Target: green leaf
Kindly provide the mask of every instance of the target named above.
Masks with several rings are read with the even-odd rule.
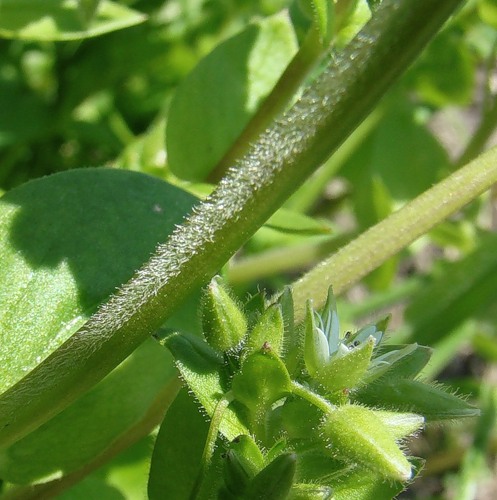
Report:
[[[252,413],[256,421],[260,420],[273,403],[285,396],[290,394],[292,390],[291,380],[284,364],[272,351],[265,348],[251,354],[244,361],[240,372],[236,373],[232,382],[232,389],[235,399],[247,406]]]
[[[418,294],[406,311],[406,318],[412,326],[411,340],[424,344],[439,342],[445,338],[466,319],[486,309],[495,299],[497,292],[497,281],[494,276],[497,271],[497,235],[490,234],[481,239],[480,245],[473,252],[457,262],[447,263],[435,274],[435,279]]]
[[[119,366],[84,396],[55,417],[27,436],[9,447],[0,450],[0,477],[12,483],[27,484],[65,475],[82,467],[102,453],[120,436],[143,418],[155,400],[166,397],[168,388],[174,378],[174,369],[169,354],[150,338]],[[174,382],[169,391],[174,391]]]
[[[227,376],[224,372],[224,362],[221,354],[214,350],[204,341],[192,335],[174,333],[166,337],[163,342],[173,355],[181,375],[191,391],[202,405],[209,416],[212,416],[218,403],[229,388],[227,384]],[[230,406],[225,411],[219,430],[231,441],[241,434],[249,434],[247,430]]]
[[[297,47],[291,23],[286,15],[280,14],[251,25],[239,34],[221,44],[199,64],[177,90],[170,107],[166,136],[169,166],[178,177],[199,181],[205,179],[243,129],[262,101],[270,92],[296,51]]]
[[[194,198],[186,193],[159,180],[137,173],[105,169],[86,169],[72,171],[33,181],[7,193],[0,199],[0,256],[2,263],[0,270],[0,330],[2,335],[0,357],[0,393],[11,387],[61,345],[120,284],[126,282],[153,251],[158,241],[165,239],[193,204]]]
[[[166,238],[196,200],[191,195],[162,181],[137,173],[106,169],[82,169],[59,174],[30,182],[6,193],[0,200],[0,300],[2,306],[0,313],[0,392],[17,393],[16,383],[47,358],[84,323],[97,306],[132,276],[135,270],[150,256],[158,242]],[[45,401],[35,386],[17,395],[18,406],[24,405],[27,399],[39,398],[39,403],[49,414],[54,401]],[[179,316],[169,322],[169,326],[196,328],[190,313],[185,321]],[[0,428],[11,423],[14,416],[4,412],[0,417]],[[50,375],[55,379],[66,371],[64,366],[55,366]],[[195,307],[190,300],[185,306],[187,310]]]
[[[332,231],[330,226],[313,218],[295,211],[283,208],[281,208],[272,216],[271,216],[264,226],[284,233],[306,235],[314,235],[331,234]]]
[[[296,462],[297,458],[294,453],[283,453],[277,457],[271,462],[251,481],[243,498],[247,500],[257,499],[260,500],[285,500],[292,486],[296,468]]]
[[[345,460],[355,462],[376,472],[386,478],[398,481],[405,481],[411,478],[411,466],[391,435],[388,429],[373,411],[361,406],[351,405],[343,405],[327,415],[322,427],[323,434],[330,442],[331,447]]]
[[[41,137],[46,131],[49,126],[50,116],[47,105],[40,98],[32,93],[28,93],[24,87],[16,83],[0,79],[0,108],[2,111],[0,114],[0,148],[2,149],[11,144],[17,144],[34,140]],[[1,13],[0,15],[0,25],[1,23]],[[25,119],[29,115],[29,120]]]
[[[108,0],[102,0],[87,25],[85,17],[81,15],[80,4],[77,0],[45,0],[41,2],[37,0],[0,0],[0,37],[39,41],[52,41],[75,40],[98,36],[106,33],[125,28],[144,22],[147,16],[118,3]]]
[[[369,227],[387,214],[391,204],[410,200],[432,186],[449,167],[449,160],[446,152],[428,129],[419,119],[413,106],[399,98],[391,99],[382,120],[345,164],[341,172],[354,186],[354,199],[356,213],[362,227]],[[417,151],[416,155],[406,155],[405,151]]]
[[[407,75],[407,79],[428,104],[439,107],[450,105],[468,105],[473,96],[476,72],[476,59],[470,45],[463,39],[464,33],[458,26],[454,26],[450,29],[444,30],[433,40],[422,54],[411,71]]]
[[[418,380],[400,379],[394,379],[390,381],[382,381],[370,385],[360,390],[353,396],[355,401],[371,406],[405,412],[412,412],[424,416],[427,422],[478,416],[479,410],[462,399],[437,386],[424,383]]]
[[[497,0],[481,0],[477,3],[478,13],[481,19],[486,23],[495,28],[497,28]]]
[[[201,460],[209,425],[198,406],[186,389],[180,391],[168,410],[157,437],[152,458],[148,488],[148,495],[151,500],[162,500],[166,498],[188,499],[201,466]]]

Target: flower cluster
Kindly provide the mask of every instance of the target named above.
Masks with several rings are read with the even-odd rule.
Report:
[[[416,377],[430,359],[431,349],[417,345],[388,345],[383,342],[387,319],[354,332],[341,333],[332,289],[322,311],[316,311],[308,301],[304,325],[294,326],[292,294],[288,289],[276,300],[268,301],[261,294],[254,298],[242,309],[219,279],[214,279],[204,293],[202,307],[204,338],[178,333],[168,335],[163,341],[173,354],[183,380],[211,419],[211,427],[202,460],[201,472],[191,498],[202,498],[202,490],[211,490],[209,470],[222,470],[215,481],[218,499],[259,499],[393,498],[416,474],[422,465],[419,459],[406,456],[402,441],[421,429],[429,421],[475,416],[479,412],[463,400],[437,386],[426,383]],[[221,436],[227,449],[221,454],[213,454],[214,444]]]

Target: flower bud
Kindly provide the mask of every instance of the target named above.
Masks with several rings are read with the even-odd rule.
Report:
[[[323,331],[316,326],[315,315],[311,301],[308,301],[307,304],[305,326],[304,353],[304,361],[308,372],[312,377],[316,374],[318,370],[324,367],[328,363],[329,357],[329,350],[328,341]]]
[[[233,348],[240,343],[246,332],[247,328],[247,323],[244,315],[238,306],[236,302],[230,295],[218,279],[214,278],[204,292],[202,297],[201,306],[201,311],[203,331],[205,337],[208,343],[214,348],[222,352],[225,352]]]
[[[247,341],[243,351],[247,354],[260,350],[264,344],[269,344],[273,352],[280,355],[282,351],[284,332],[284,321],[280,304],[273,304],[265,310],[257,323],[247,336]]]
[[[373,411],[361,406],[353,405],[346,405],[339,407],[328,415],[322,426],[324,436],[329,439],[332,449],[345,460],[354,461],[363,466],[371,469],[388,479],[405,482],[410,479],[412,475],[411,466],[395,441],[388,429]]]

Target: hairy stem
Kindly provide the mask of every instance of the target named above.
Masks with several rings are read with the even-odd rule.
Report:
[[[334,57],[324,72],[295,105],[268,129],[221,181],[218,187],[171,236],[165,244],[160,245],[151,260],[79,330],[56,351],[0,398],[0,446],[5,446],[33,430],[60,411],[107,374],[164,322],[195,288],[205,283],[298,187],[345,139],[367,115],[389,87],[410,64],[462,0],[422,0],[412,1],[384,0],[372,19],[343,52]]]
[[[496,183],[497,179],[497,148],[494,148],[440,182],[425,192],[342,248],[328,259],[318,265],[293,284],[293,293],[296,306],[295,320],[302,321],[305,314],[305,300],[312,298],[317,308],[326,300],[328,287],[332,284],[335,293],[339,294],[373,270],[395,254]]]

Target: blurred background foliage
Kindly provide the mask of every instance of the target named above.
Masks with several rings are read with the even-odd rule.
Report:
[[[202,196],[211,190],[209,173],[234,139],[232,126],[241,131],[304,39],[310,22],[304,1],[276,0],[130,0],[118,2],[74,1],[63,13],[57,1],[46,2],[47,17],[58,22],[19,25],[14,1],[0,0],[0,190],[7,191],[33,178],[71,169],[100,166],[140,171],[161,178]],[[338,151],[243,248],[223,272],[242,298],[262,287],[275,291],[319,260],[496,142],[493,133],[497,120],[497,0],[469,0],[374,111]],[[438,378],[458,392],[476,399],[484,412],[481,420],[442,428],[430,428],[412,444],[413,453],[427,459],[425,473],[402,498],[494,498],[497,494],[495,459],[496,446],[497,280],[497,189],[482,196],[374,272],[340,299],[339,310],[351,329],[385,312],[393,312],[391,342],[408,340],[436,347],[434,359],[423,374],[427,379]],[[61,498],[143,498],[151,446],[149,437],[63,494]],[[259,30],[261,50],[270,50],[281,37],[280,65],[270,70],[267,83],[250,94],[247,89],[252,77],[264,80],[240,65],[241,76],[229,70],[242,55],[248,60],[255,42],[239,38],[234,51],[226,41],[247,32],[247,25],[285,10],[290,14]],[[368,2],[358,1],[334,40],[338,51],[369,17]],[[211,123],[220,142],[210,165],[199,173],[191,171],[194,159],[176,154],[189,151],[203,159],[210,144],[204,131]],[[229,100],[214,76],[230,86]],[[235,107],[236,91],[248,94]]]

